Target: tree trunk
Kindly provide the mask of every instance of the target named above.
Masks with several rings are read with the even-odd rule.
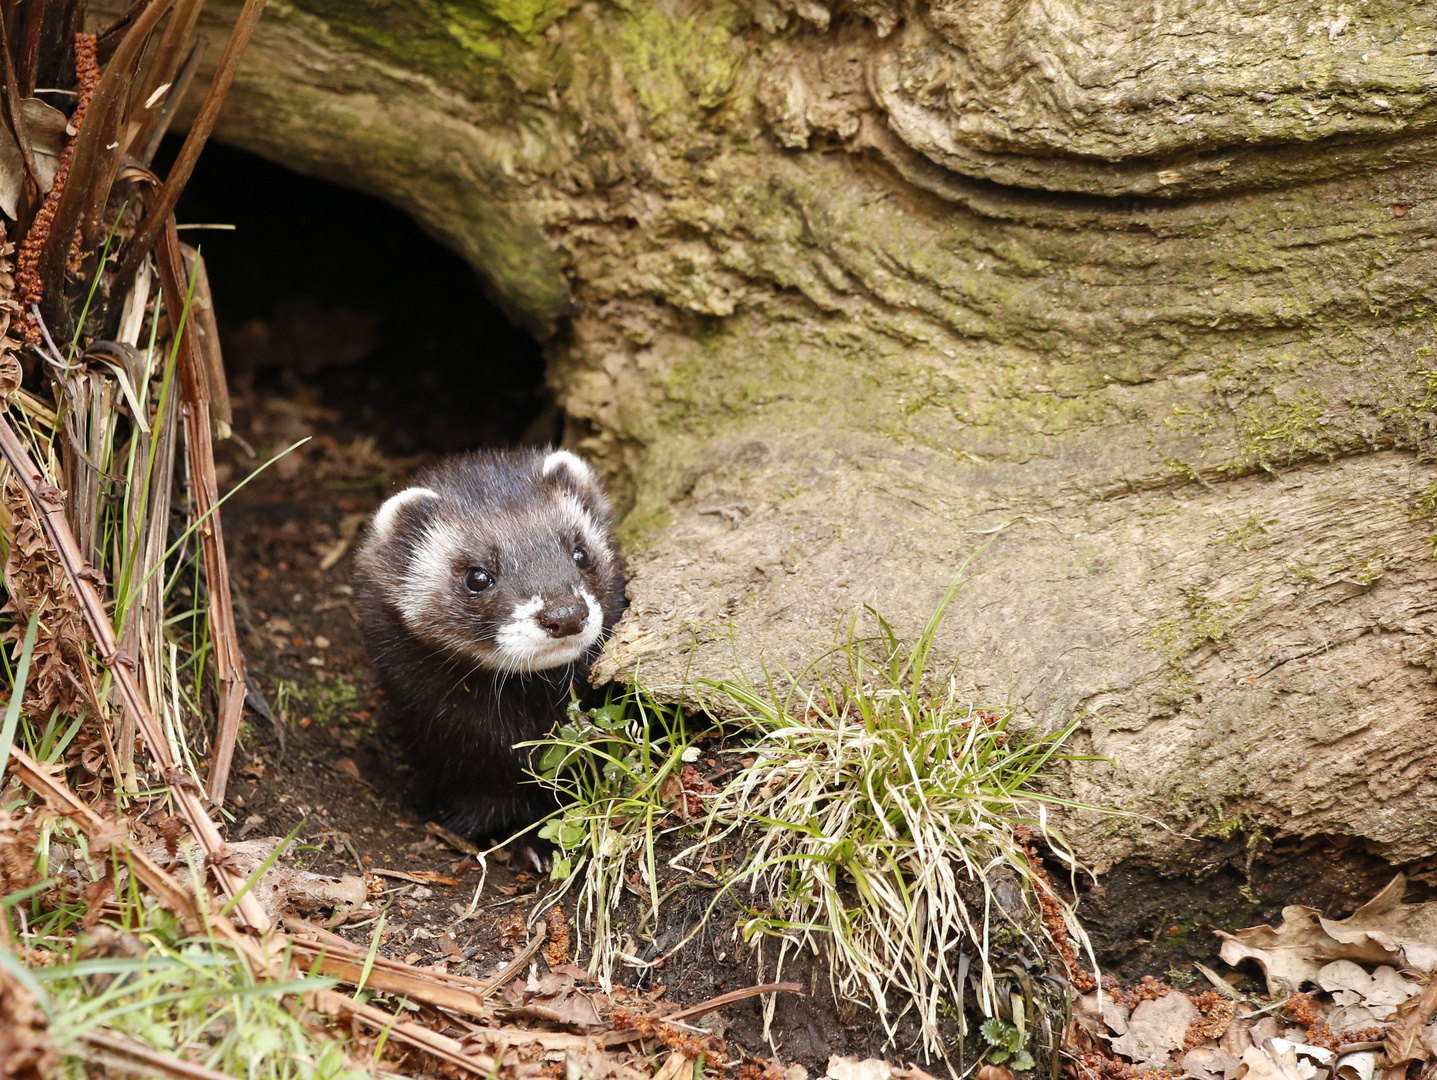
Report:
[[[1437,403],[1431,300],[1437,225],[1437,5],[1399,0],[1143,0],[1110,26],[1079,0],[645,0],[573,3],[562,0],[272,0],[219,129],[228,142],[396,202],[471,261],[513,315],[546,338],[552,387],[570,418],[569,441],[602,465],[623,509],[633,600],[609,664],[656,686],[802,664],[831,644],[854,606],[869,604],[912,635],[967,555],[980,551],[938,644],[960,660],[958,692],[1047,729],[1084,714],[1079,749],[1112,759],[1074,772],[1078,798],[1126,807],[1192,833],[1355,836],[1395,861],[1437,852],[1433,424]],[[1111,817],[1072,825],[1089,859],[1171,853],[1177,833]]]

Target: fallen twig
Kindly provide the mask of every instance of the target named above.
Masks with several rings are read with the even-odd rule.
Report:
[[[295,954],[309,958],[313,972],[338,980],[351,986],[359,987],[362,979],[364,989],[377,990],[479,1019],[490,1019],[493,1013],[485,1006],[484,996],[473,990],[443,984],[425,977],[415,969],[397,970],[393,964],[372,963],[366,975],[364,957],[336,956],[328,946],[293,937],[290,941]]]
[[[113,1033],[93,1030],[81,1033],[80,1041],[119,1057],[133,1059],[133,1063],[111,1059],[105,1062],[106,1066],[131,1069],[142,1075],[152,1075],[157,1072],[187,1080],[234,1080],[229,1075],[152,1049],[145,1045]]]
[[[513,959],[492,978],[484,983],[482,992],[485,997],[504,985],[527,965],[543,944],[547,936],[548,926],[547,922],[540,922],[535,929],[534,937]]]
[[[798,982],[779,982],[762,984],[727,992],[676,1012],[655,1018],[662,1022],[677,1022],[701,1016],[738,1001],[768,993],[784,992],[804,995],[804,985]],[[646,1036],[638,1028],[609,1032],[603,1039],[603,1045],[611,1046],[637,1040]]]

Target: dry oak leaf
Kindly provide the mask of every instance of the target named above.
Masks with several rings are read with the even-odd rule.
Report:
[[[1200,1013],[1185,994],[1173,993],[1160,998],[1142,1000],[1131,1012],[1126,1033],[1112,1040],[1111,1049],[1141,1066],[1163,1068],[1167,1066],[1170,1053],[1183,1047],[1188,1028]]]
[[[1291,1044],[1287,1044],[1280,1049],[1272,1045],[1282,1040],[1269,1040],[1265,1047],[1252,1046],[1245,1051],[1235,1073],[1236,1080],[1313,1080],[1317,1069],[1308,1061],[1299,1061]]]
[[[1370,1050],[1347,1054],[1338,1059],[1335,1065],[1335,1076],[1340,1080],[1372,1080],[1376,1068],[1378,1055]]]
[[[1395,1014],[1397,1007],[1420,991],[1420,985],[1402,978],[1391,965],[1379,965],[1371,975],[1365,969],[1349,960],[1339,960],[1325,966],[1318,971],[1317,982],[1321,988],[1333,994],[1333,1001],[1340,1006],[1362,1005],[1376,1020],[1388,1020]]]
[[[1219,1047],[1201,1046],[1188,1050],[1181,1062],[1184,1074],[1202,1080],[1234,1080],[1240,1064],[1240,1058]]]
[[[1269,994],[1274,996],[1298,990],[1304,983],[1317,983],[1319,971],[1332,961],[1343,960],[1406,967],[1429,973],[1437,965],[1437,903],[1403,904],[1406,876],[1398,874],[1388,886],[1345,920],[1325,919],[1317,909],[1293,904],[1283,909],[1283,922],[1277,927],[1262,926],[1246,928],[1233,934],[1217,931],[1223,940],[1220,955],[1227,964],[1235,966],[1243,959],[1253,958],[1265,972]]]

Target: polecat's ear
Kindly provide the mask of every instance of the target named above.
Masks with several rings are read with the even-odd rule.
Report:
[[[554,476],[567,480],[583,496],[602,501],[602,490],[591,468],[581,459],[568,450],[555,450],[548,453],[543,460],[541,471],[545,477]]]
[[[439,500],[439,495],[431,489],[424,487],[411,487],[396,494],[384,502],[371,520],[370,529],[375,540],[382,542],[393,537],[401,520],[412,526],[418,526],[427,515],[427,511]]]

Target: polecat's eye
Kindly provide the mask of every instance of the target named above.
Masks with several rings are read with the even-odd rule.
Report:
[[[581,545],[575,547],[572,553],[572,557],[577,567],[581,570],[588,570],[592,565],[592,560],[588,550]]]
[[[463,582],[466,588],[472,593],[478,593],[490,588],[495,582],[491,574],[481,568],[471,567],[464,572]]]

